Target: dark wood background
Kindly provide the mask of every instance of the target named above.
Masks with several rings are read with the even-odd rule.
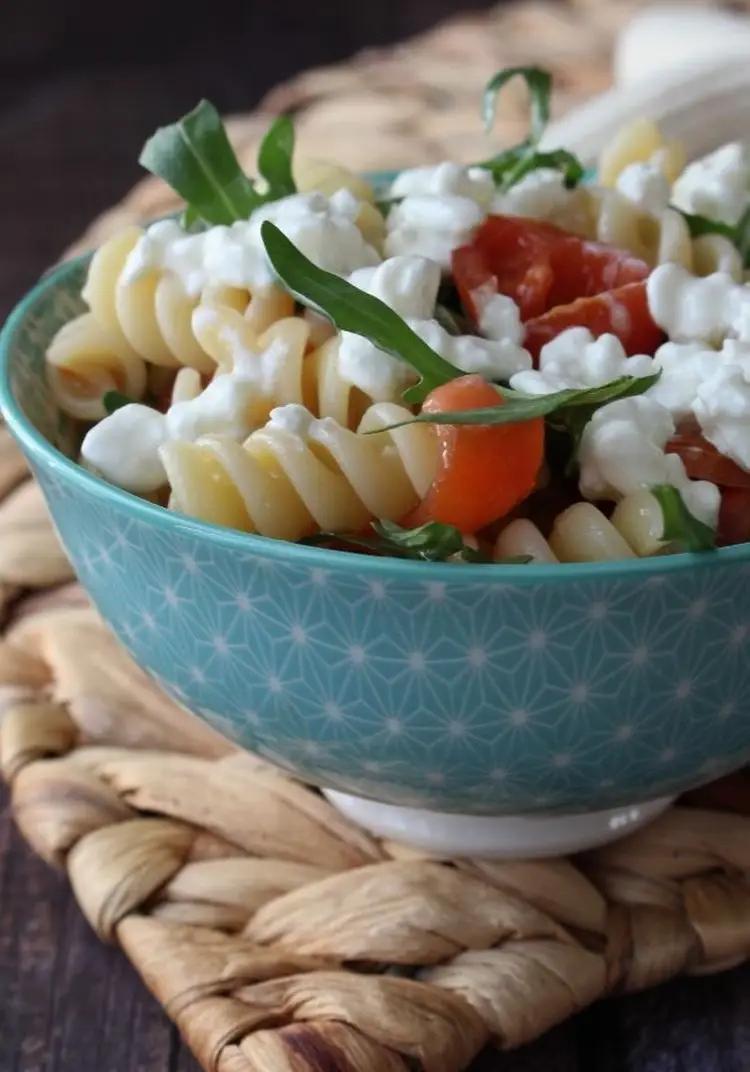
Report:
[[[95,0],[0,0],[0,318],[93,216],[121,197],[139,176],[137,158],[141,145],[157,125],[173,120],[206,95],[226,112],[252,108],[267,89],[304,68],[345,58],[361,48],[386,44],[422,30],[454,12],[491,7],[490,0],[374,0],[368,3],[349,0],[206,0],[130,0],[125,4],[110,4]]]
[[[358,49],[401,39],[460,9],[487,7],[489,3],[448,0],[375,0],[371,3],[331,0],[316,4],[286,0],[212,0],[207,5],[140,0],[114,6],[93,0],[0,0],[0,318],[91,217],[121,196],[138,177],[136,159],[141,143],[157,124],[174,119],[204,94],[226,111],[252,107],[267,88],[305,67],[342,58]],[[195,1072],[196,1066],[154,1001],[146,993],[123,957],[96,941],[77,909],[63,879],[31,855],[14,830],[6,799],[0,796],[0,1072]],[[489,1054],[481,1063],[481,1072],[750,1072],[750,968],[713,978],[682,981],[654,992],[602,1004],[518,1055]]]

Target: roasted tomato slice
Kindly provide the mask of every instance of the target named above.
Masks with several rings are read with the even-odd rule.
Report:
[[[646,279],[650,269],[646,263],[628,252],[579,237],[546,222],[511,216],[490,216],[479,229],[471,245],[460,248],[453,253],[453,272],[466,312],[478,323],[482,293],[500,292],[513,298],[519,306],[523,320],[539,316],[551,308]]]
[[[584,297],[565,305],[559,305],[546,313],[527,322],[524,344],[535,359],[538,355],[543,345],[568,328],[575,326],[586,326],[595,337],[609,332],[618,336],[627,354],[652,354],[663,340],[664,334],[653,320],[648,308],[645,282],[636,282],[590,297]]]
[[[464,533],[471,534],[508,513],[533,491],[544,455],[544,422],[540,417],[525,422],[494,426],[434,425],[440,448],[438,467],[434,480],[425,497],[402,523],[413,527],[433,520],[454,525]],[[454,380],[434,390],[425,401],[423,410],[435,413],[502,405],[503,400],[496,390],[478,375],[468,375]]]

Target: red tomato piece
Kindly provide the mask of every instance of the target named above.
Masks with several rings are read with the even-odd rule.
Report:
[[[609,332],[617,335],[628,354],[652,354],[664,338],[663,332],[653,321],[648,306],[645,282],[636,282],[589,297],[583,297],[566,305],[559,305],[546,313],[527,322],[524,345],[536,359],[543,345],[566,329],[575,326],[586,326],[595,337]]]
[[[472,244],[456,250],[453,255],[453,273],[466,313],[478,322],[481,300],[475,293],[481,288],[485,293],[500,292],[513,298],[519,306],[523,320],[540,316],[551,308],[646,279],[650,269],[645,262],[625,251],[585,239],[565,231],[548,222],[512,216],[490,216],[479,229]]]
[[[667,452],[679,454],[691,479],[710,481],[723,487],[740,488],[750,488],[750,473],[725,456],[697,430],[680,433],[672,438],[665,448]]]
[[[466,534],[471,534],[508,513],[533,491],[544,453],[544,420],[537,418],[526,422],[495,426],[433,425],[440,445],[438,471],[425,497],[402,523],[408,527],[435,521],[454,525]],[[435,413],[502,405],[504,401],[494,388],[478,375],[467,375],[454,380],[434,390],[424,402],[423,411]]]
[[[750,487],[724,487],[722,492],[717,535],[717,542],[723,545],[731,545],[750,541]]]

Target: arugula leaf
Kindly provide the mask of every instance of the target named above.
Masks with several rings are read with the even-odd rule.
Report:
[[[664,524],[662,540],[677,545],[680,549],[690,552],[700,552],[716,549],[716,533],[712,528],[699,520],[689,511],[678,489],[670,485],[655,485],[649,489],[659,503],[662,511]]]
[[[252,183],[242,171],[217,110],[209,101],[202,100],[194,109],[175,123],[158,129],[143,147],[139,161],[145,168],[166,181],[187,203],[199,217],[212,224],[229,224],[236,220],[247,218],[262,201]]]
[[[179,223],[182,229],[186,231],[191,231],[200,221],[200,216],[196,208],[192,205],[187,205],[181,214]]]
[[[734,241],[740,253],[744,267],[750,267],[750,207],[747,208],[736,225]]]
[[[268,192],[276,199],[296,193],[297,189],[292,173],[292,161],[295,137],[293,122],[289,116],[283,115],[277,118],[266,133],[260,145],[257,162],[259,173],[268,185]]]
[[[736,225],[732,225],[700,215],[688,213],[678,208],[677,210],[686,221],[691,237],[698,237],[710,234],[717,234],[727,238],[738,248],[744,267],[750,267],[750,207],[745,211]]]
[[[554,416],[553,425],[574,429],[586,423],[597,408],[614,400],[641,394],[658,381],[661,372],[641,377],[624,376],[600,386],[581,389],[568,389],[544,395],[528,395],[509,388],[493,385],[504,400],[503,404],[459,411],[420,413],[409,420],[390,427],[398,427],[412,423],[431,423],[461,425],[479,425],[490,426],[524,422],[535,418]]]
[[[524,79],[528,87],[530,102],[530,129],[529,142],[534,145],[538,143],[549,120],[552,79],[548,71],[536,66],[520,66],[501,69],[490,79],[485,88],[482,103],[482,115],[486,132],[490,131],[494,123],[499,92],[512,78],[519,77]]]
[[[496,184],[502,192],[506,192],[530,172],[538,169],[545,168],[561,171],[566,188],[574,188],[585,176],[585,168],[578,158],[565,149],[542,151],[527,143],[522,144],[505,151],[476,165],[490,171]]]
[[[321,532],[307,538],[301,542],[314,545],[344,544],[352,547],[394,557],[425,561],[442,561],[453,559],[469,562],[488,562],[493,561],[483,553],[465,543],[462,533],[454,526],[437,522],[430,522],[412,529],[406,529],[391,521],[377,520],[370,523],[374,536]],[[502,564],[525,564],[531,561],[531,556],[518,555],[501,560]]]
[[[679,209],[675,209],[685,218],[691,237],[698,237],[708,234],[719,234],[734,240],[735,232],[735,228],[721,221],[711,219],[702,215],[692,214]]]
[[[461,371],[448,362],[433,350],[386,304],[335,275],[316,266],[270,221],[263,221],[261,234],[268,257],[275,271],[288,290],[304,305],[325,316],[340,330],[353,332],[366,338],[379,348],[410,364],[420,375],[419,382],[405,391],[403,397],[410,402],[422,402],[432,389],[461,375]]]
[[[569,150],[561,149],[542,151],[537,148],[549,120],[552,81],[549,72],[539,67],[511,67],[497,72],[485,87],[482,110],[486,130],[490,130],[495,118],[498,93],[508,81],[517,76],[524,77],[529,90],[531,119],[529,135],[523,142],[475,165],[490,171],[497,186],[505,193],[532,170],[547,168],[562,171],[565,186],[572,188],[584,178],[585,170],[581,162]]]
[[[134,403],[135,400],[116,390],[111,390],[106,392],[102,397],[102,404],[108,415],[125,406]]]

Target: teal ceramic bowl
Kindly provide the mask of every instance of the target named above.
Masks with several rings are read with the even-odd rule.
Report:
[[[44,352],[55,330],[79,310],[84,259],[61,266],[41,282],[13,313],[2,334],[0,396],[6,421],[30,462],[82,585],[133,657],[170,695],[228,737],[312,783],[386,804],[478,816],[584,813],[668,797],[738,766],[750,756],[750,546],[622,563],[549,566],[499,566],[412,563],[288,544],[207,525],[158,508],[99,480],[72,461],[76,432],[57,410],[44,377]]]

